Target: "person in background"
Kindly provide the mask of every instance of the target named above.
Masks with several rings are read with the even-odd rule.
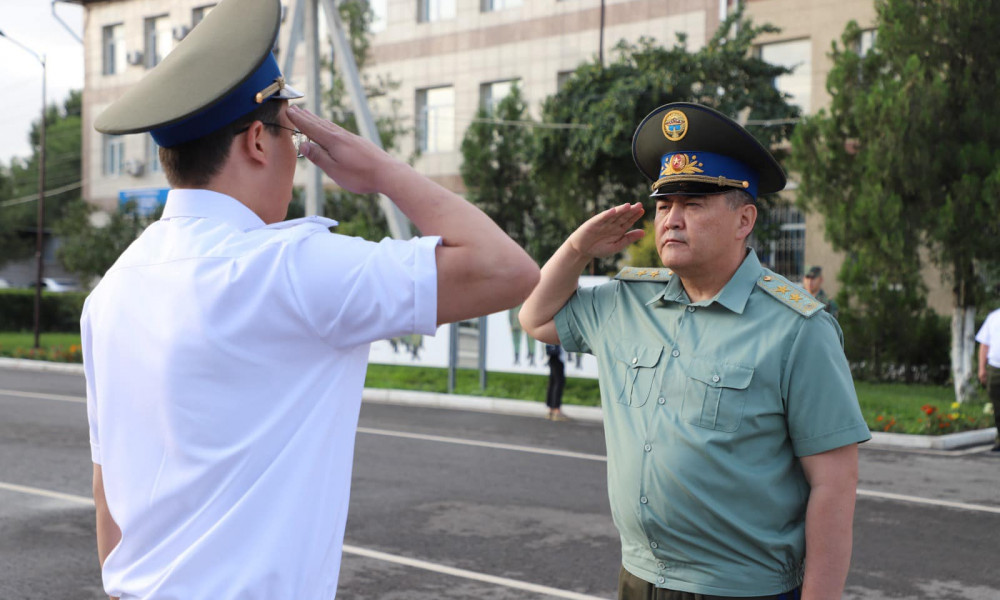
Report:
[[[550,372],[547,389],[546,402],[548,409],[547,419],[555,421],[564,421],[569,420],[561,410],[562,398],[566,380],[565,375],[565,352],[559,344],[545,344]]]
[[[171,188],[162,216],[125,251],[86,300],[81,321],[99,555],[105,591],[113,597],[137,599],[332,599],[336,594],[348,508],[355,437],[371,341],[417,333],[433,335],[439,325],[505,310],[522,302],[537,281],[539,270],[531,258],[481,211],[367,141],[288,102],[301,95],[286,83],[271,52],[282,16],[279,0],[223,0],[163,61],[96,118],[95,129],[111,135],[151,132]],[[298,155],[308,158],[343,188],[359,194],[385,193],[425,236],[377,242],[330,233],[334,220],[318,217],[285,222]]]
[[[763,267],[746,243],[757,218],[756,195],[782,190],[785,174],[764,147],[733,120],[701,104],[673,103],[653,110],[637,128],[632,145],[636,165],[653,184],[655,244],[662,266],[624,269],[611,283],[579,289],[579,273],[595,258],[612,256],[645,235],[635,224],[645,212],[640,203],[608,208],[577,228],[543,267],[541,280],[519,313],[524,328],[541,341],[597,356],[607,446],[609,498],[622,543],[618,595],[621,600],[697,600],[725,598],[839,600],[850,564],[859,443],[871,438],[857,401],[839,326],[815,299],[783,277]]]
[[[823,281],[822,268],[818,266],[812,266],[806,273],[803,278],[804,286],[809,293],[820,302],[824,304],[824,308],[832,317],[837,318],[839,313],[839,309],[835,301],[829,298],[822,287]]]
[[[996,309],[989,314],[976,336],[976,340],[980,345],[978,356],[978,379],[987,389],[989,400],[992,406],[997,433],[992,452],[1000,452],[1000,398],[1000,309]]]

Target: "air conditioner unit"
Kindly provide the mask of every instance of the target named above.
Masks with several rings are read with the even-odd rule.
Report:
[[[127,52],[126,57],[128,64],[133,65],[142,65],[143,63],[144,56],[143,52],[138,50]]]
[[[134,177],[138,177],[142,175],[144,171],[144,162],[137,160],[129,160],[124,163],[124,168],[126,173]]]
[[[178,25],[173,28],[172,31],[173,38],[178,41],[183,40],[190,31],[190,28],[186,25]]]

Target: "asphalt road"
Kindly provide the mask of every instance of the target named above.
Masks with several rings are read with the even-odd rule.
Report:
[[[452,410],[367,404],[362,409],[339,598],[349,599],[476,599],[613,598],[620,556],[617,535],[611,522],[606,492],[603,432],[598,423],[553,423],[540,419]],[[852,566],[844,599],[1000,600],[1000,569],[997,562],[1000,525],[1000,458],[980,448],[957,452],[907,451],[863,446]],[[83,377],[79,376],[0,369],[0,575],[0,599],[103,599],[95,549]]]

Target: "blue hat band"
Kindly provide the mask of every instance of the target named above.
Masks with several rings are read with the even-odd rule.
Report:
[[[170,147],[199,138],[213,132],[258,108],[260,104],[255,101],[257,93],[272,84],[281,74],[273,54],[269,53],[264,61],[251,76],[211,108],[178,122],[151,131],[152,137],[159,146]]]
[[[661,166],[658,180],[653,185],[654,190],[673,182],[691,182],[716,183],[721,187],[732,187],[746,191],[756,199],[759,179],[756,171],[740,161],[724,155],[708,152],[689,151],[664,154],[661,158]]]

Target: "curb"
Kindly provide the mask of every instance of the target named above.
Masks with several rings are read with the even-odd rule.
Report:
[[[547,414],[547,407],[541,402],[394,389],[364,388],[362,396],[363,401],[388,404],[472,411],[541,418]],[[991,443],[996,439],[997,431],[996,427],[939,436],[932,436],[879,432],[873,431],[870,443],[881,446],[914,449],[952,450]],[[83,365],[77,364],[49,362],[26,359],[0,358],[0,367],[47,372],[53,372],[84,375]],[[562,410],[571,419],[589,422],[603,422],[602,408],[572,405],[563,405]]]

